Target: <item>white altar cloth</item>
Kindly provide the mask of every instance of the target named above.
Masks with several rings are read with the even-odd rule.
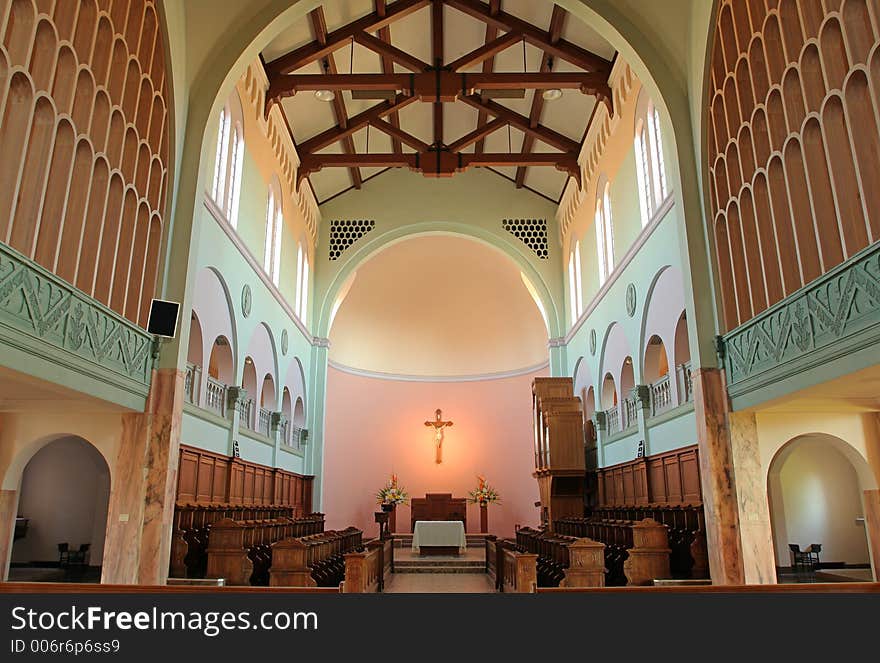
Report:
[[[464,526],[461,521],[417,521],[413,530],[412,551],[420,552],[420,546],[433,546],[458,547],[460,552],[466,552],[466,539]]]

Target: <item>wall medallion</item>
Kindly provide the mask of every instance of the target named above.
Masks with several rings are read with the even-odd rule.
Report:
[[[251,312],[252,304],[252,294],[250,286],[247,284],[245,284],[242,291],[241,300],[242,313],[245,318],[249,317]]]
[[[635,316],[636,306],[636,290],[635,285],[631,283],[627,286],[626,295],[626,306],[627,314],[631,317]]]
[[[282,355],[287,355],[289,341],[287,329],[283,329],[281,335],[281,347]]]
[[[595,329],[590,329],[589,342],[590,351],[591,355],[595,355],[597,342],[596,333]]]

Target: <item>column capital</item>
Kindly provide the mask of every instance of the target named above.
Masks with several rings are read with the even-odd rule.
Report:
[[[321,348],[329,348],[331,344],[329,338],[321,337],[314,337],[312,342],[313,346]]]

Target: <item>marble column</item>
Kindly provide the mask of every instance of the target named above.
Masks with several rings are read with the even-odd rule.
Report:
[[[176,487],[185,372],[177,369],[162,369],[153,371],[150,393],[144,413],[122,415],[120,444],[112,481],[102,577],[103,583],[162,585],[167,578]]]
[[[880,490],[875,489],[864,491],[864,508],[866,532],[868,541],[872,567],[875,581],[880,580]]]
[[[739,516],[739,531],[745,584],[775,584],[777,580],[766,479],[762,468],[755,416],[753,412],[728,412],[728,419]]]
[[[727,425],[727,405],[726,392],[721,372],[714,368],[700,368],[692,372],[700,467],[710,573],[713,584],[744,584],[745,578],[739,532],[739,514],[730,437]]]
[[[8,578],[8,574],[14,538],[15,521],[17,514],[18,496],[17,491],[11,490],[0,490],[0,566],[0,581],[4,581]]]

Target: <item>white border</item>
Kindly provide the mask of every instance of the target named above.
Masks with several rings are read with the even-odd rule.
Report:
[[[480,374],[456,376],[428,376],[399,374],[371,371],[341,364],[332,360],[328,360],[328,366],[345,373],[361,377],[394,381],[415,382],[473,382],[497,380],[517,377],[533,373],[549,367],[549,360],[535,365],[508,371]]]

